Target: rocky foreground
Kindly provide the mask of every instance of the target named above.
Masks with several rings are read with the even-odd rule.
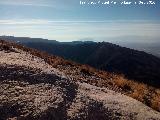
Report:
[[[160,113],[148,107],[142,103],[134,99],[109,89],[105,88],[101,88],[79,81],[73,81],[72,78],[66,75],[58,69],[54,68],[42,59],[22,50],[17,48],[4,46],[3,44],[0,44],[0,120],[17,120],[15,119],[24,120],[29,120],[33,119],[38,120],[63,120],[67,119],[74,120],[80,119],[81,120],[117,120],[121,119],[130,120],[160,120]],[[94,79],[93,77],[89,79]]]

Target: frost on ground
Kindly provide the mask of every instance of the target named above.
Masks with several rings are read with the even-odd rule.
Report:
[[[12,50],[8,51],[0,49],[0,108],[0,120],[13,119],[18,119],[22,120],[26,119],[29,120],[33,119],[40,120],[64,120],[68,119],[73,120],[81,119],[92,120],[117,120],[121,119],[134,120],[149,120],[153,119],[156,120],[160,119],[160,113],[155,111],[141,103],[136,100],[109,89],[96,87],[82,82],[74,82],[62,72],[54,68],[41,59],[21,50],[12,47]],[[93,77],[89,79],[94,79]]]
[[[49,65],[50,64],[44,63],[46,62],[42,59],[27,53],[27,52],[22,51],[22,50],[15,49],[14,48],[15,52],[9,52],[1,51],[0,54],[1,58],[0,56],[0,63],[1,65],[5,64],[10,65],[25,66],[26,67],[38,69],[45,73],[50,74],[55,73],[53,74],[60,75],[62,78],[62,76],[65,77],[63,74],[63,73],[60,72]]]
[[[2,84],[0,85],[1,89],[0,105],[1,119],[2,117],[6,118],[6,116],[10,117],[19,116],[20,118],[29,117],[33,117],[33,118],[47,110],[48,110],[49,106],[55,108],[59,106],[57,105],[63,101],[62,95],[58,90],[58,88],[53,85],[40,83],[42,84],[36,84],[32,85],[24,82],[14,81],[9,81],[7,80],[0,83]]]
[[[160,113],[157,112],[148,107],[142,103],[132,98],[113,91],[105,88],[101,88],[90,85],[86,83],[77,83],[79,84],[77,96],[71,106],[69,112],[68,110],[68,115],[69,115],[75,118],[78,118],[79,116],[84,117],[88,119],[88,115],[91,114],[94,116],[90,116],[89,119],[98,119],[93,117],[95,116],[98,117],[100,119],[106,118],[106,120],[109,119],[124,119],[131,120],[129,119],[136,120],[145,120],[156,119],[160,119]],[[80,113],[79,112],[79,111],[84,111]]]

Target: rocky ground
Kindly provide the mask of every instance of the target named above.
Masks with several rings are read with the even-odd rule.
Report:
[[[130,120],[160,120],[160,113],[148,107],[142,103],[134,99],[119,93],[119,89],[115,87],[110,89],[110,87],[106,88],[102,88],[92,85],[85,83],[85,81],[95,79],[101,79],[97,76],[92,76],[84,74],[83,71],[79,74],[81,72],[76,72],[76,68],[71,70],[70,68],[63,66],[59,66],[57,69],[48,64],[42,59],[16,48],[7,48],[6,46],[0,45],[0,109],[0,120],[15,120],[17,119],[22,120],[26,119],[27,120],[35,119],[36,120],[63,120],[67,119],[74,120],[80,119],[81,120],[117,120],[121,119]],[[68,75],[66,71],[72,71],[73,74]]]

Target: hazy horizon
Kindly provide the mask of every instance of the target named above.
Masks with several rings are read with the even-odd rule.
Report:
[[[85,39],[89,39],[97,41],[116,42],[133,42],[135,38],[136,42],[144,43],[147,42],[159,42],[160,38],[160,15],[158,11],[160,10],[160,2],[155,0],[156,4],[154,5],[120,5],[111,5],[107,6],[99,5],[95,6],[87,5],[86,6],[80,5],[80,0],[71,0],[67,1],[63,0],[10,0],[0,0],[0,15],[1,13],[0,22],[0,35],[14,36],[19,37],[44,38],[44,39],[55,40],[63,42],[69,41],[73,41]],[[92,1],[90,0],[83,0],[86,1]],[[120,1],[116,0],[114,1]],[[139,1],[135,0],[133,1]]]

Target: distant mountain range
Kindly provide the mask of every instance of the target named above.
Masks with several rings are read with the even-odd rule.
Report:
[[[51,41],[44,39],[36,38],[32,38],[10,37],[6,36],[4,37],[0,37],[11,41],[17,42],[26,46],[29,47],[48,52],[49,53],[55,55],[60,56],[66,59],[89,65],[99,69],[111,72],[122,74],[129,79],[131,79],[148,84],[153,86],[158,87],[160,86],[160,58],[144,52],[142,51],[135,50],[109,43],[105,42],[98,43],[96,42],[88,41],[84,42],[80,41],[74,42],[65,42]]]
[[[145,43],[140,43],[136,42],[130,43],[125,43],[123,42],[124,43],[119,43],[119,45],[131,48],[138,50],[147,52],[148,53],[152,54],[160,58],[160,40],[159,42],[155,42]]]

